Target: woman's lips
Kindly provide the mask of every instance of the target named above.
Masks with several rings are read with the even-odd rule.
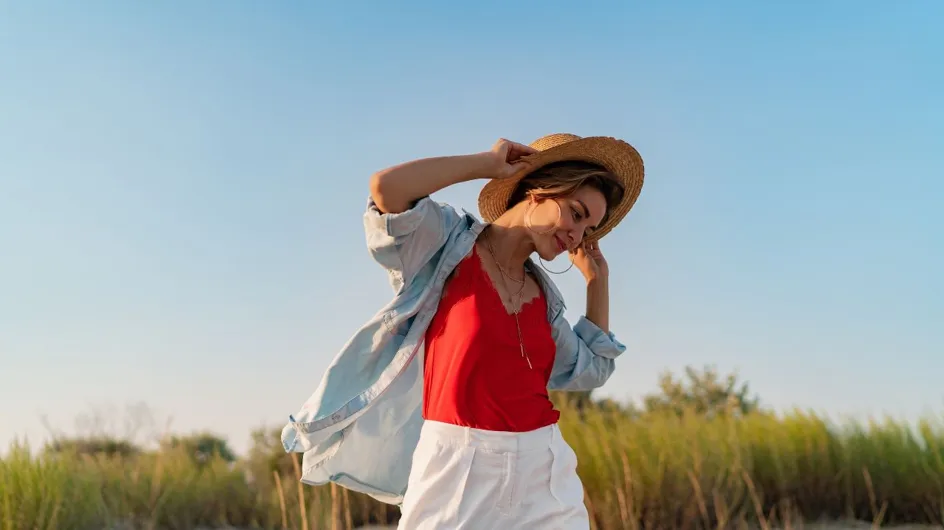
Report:
[[[555,240],[556,240],[558,246],[558,250],[561,252],[565,251],[567,247],[566,246],[563,241],[559,236],[555,236]]]

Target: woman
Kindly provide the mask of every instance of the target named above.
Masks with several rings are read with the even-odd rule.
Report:
[[[373,175],[365,225],[371,254],[387,270],[397,294],[392,302],[358,333],[336,359],[317,392],[282,433],[286,450],[305,452],[303,481],[317,485],[330,480],[389,502],[402,503],[401,529],[479,528],[589,528],[574,453],[562,438],[547,389],[586,390],[601,386],[613,371],[615,358],[626,349],[609,330],[608,267],[597,242],[632,208],[643,182],[643,163],[633,147],[612,138],[551,135],[527,146],[501,139],[486,153],[411,161]],[[563,302],[552,282],[529,258],[536,253],[542,264],[565,252],[587,280],[587,312],[573,328],[563,318]],[[450,185],[475,179],[489,179],[478,200],[486,224],[429,199],[430,195]]]

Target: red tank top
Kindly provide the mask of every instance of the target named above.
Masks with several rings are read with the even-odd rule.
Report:
[[[483,268],[477,250],[472,251],[458,266],[447,284],[436,314],[432,320],[425,337],[423,415],[425,419],[493,431],[525,432],[556,423],[560,416],[548,397],[547,386],[555,356],[555,347],[546,313],[546,301],[543,294],[524,305],[518,316],[525,348],[533,368],[521,354],[514,315],[507,312],[497,291]]]

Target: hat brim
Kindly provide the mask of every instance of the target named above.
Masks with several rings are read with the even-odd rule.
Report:
[[[566,161],[582,161],[600,165],[619,179],[625,188],[625,192],[619,204],[611,206],[607,220],[585,238],[589,240],[598,240],[615,228],[634,205],[641,191],[644,180],[644,166],[642,158],[633,146],[624,141],[609,137],[588,137],[567,142],[526,157],[527,166],[514,176],[507,178],[490,180],[483,188],[479,195],[478,204],[480,212],[485,222],[491,223],[507,211],[510,198],[520,182],[534,171],[549,164]]]

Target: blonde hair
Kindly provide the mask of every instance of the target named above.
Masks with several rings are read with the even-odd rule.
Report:
[[[522,179],[510,198],[507,207],[509,208],[529,198],[540,199],[555,199],[570,196],[583,186],[589,186],[599,191],[605,198],[607,209],[601,224],[607,220],[611,209],[621,202],[625,193],[625,188],[619,179],[600,165],[579,161],[563,161],[543,166]]]

